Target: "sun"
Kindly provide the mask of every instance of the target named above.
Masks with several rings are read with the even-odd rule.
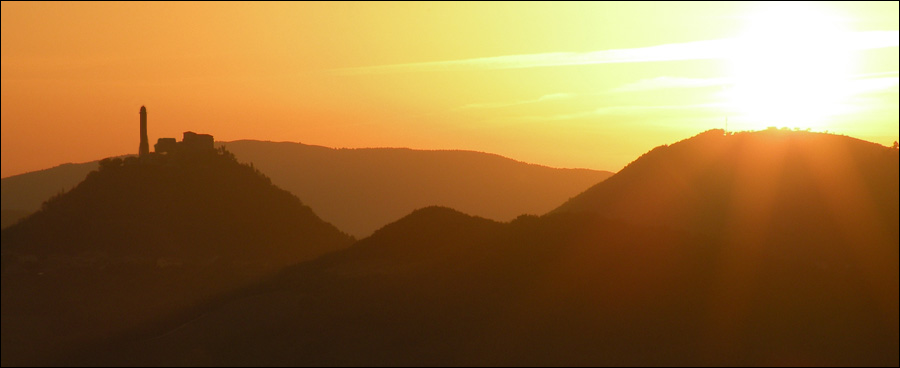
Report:
[[[730,75],[732,84],[727,97],[734,113],[733,121],[738,121],[744,129],[756,130],[771,126],[808,128],[816,130],[826,130],[830,117],[841,113],[846,108],[853,66],[852,53],[847,46],[848,32],[844,30],[840,19],[814,3],[760,3],[749,13],[743,34],[738,38],[730,58]]]

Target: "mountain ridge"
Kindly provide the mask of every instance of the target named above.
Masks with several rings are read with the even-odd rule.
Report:
[[[275,183],[303,197],[325,219],[360,238],[418,208],[435,205],[451,207],[464,212],[500,221],[507,221],[524,213],[538,214],[548,211],[564,199],[605,178],[609,173],[591,171],[584,169],[556,169],[516,161],[499,155],[460,150],[420,150],[388,148],[337,149],[293,143],[270,144],[258,141],[238,141],[224,144],[244,161],[251,162],[269,175]]]
[[[150,321],[122,334],[61,356],[58,361],[89,365],[736,365],[782,365],[787,361],[816,365],[897,365],[900,269],[897,244],[897,152],[832,136],[771,132],[731,136],[713,131],[646,153],[610,184],[598,183],[601,202],[586,202],[586,211],[555,211],[542,215],[523,215],[502,223],[443,206],[427,206],[408,213],[348,247],[284,269],[276,275],[208,303],[197,304],[163,321]],[[142,331],[159,331],[150,338],[139,338]]]
[[[559,169],[515,160],[496,154],[464,150],[420,150],[408,148],[334,148],[291,142],[276,142],[252,140],[240,140],[231,142],[218,142],[217,146],[227,146],[242,162],[253,163],[279,186],[302,198],[319,215],[342,230],[361,238],[418,208],[434,205],[446,206],[500,221],[510,220],[523,213],[539,214],[550,210],[559,203],[607,177],[613,173],[583,169]],[[46,199],[77,184],[98,163],[90,162],[71,166],[80,170],[76,175],[55,179],[46,177],[63,169],[53,168],[2,179],[4,209],[36,211]]]
[[[636,192],[608,200],[627,200],[639,210],[650,204],[663,206],[656,212],[629,212],[555,211],[541,216],[523,215],[505,224],[481,219],[454,209],[429,207],[414,211],[343,250],[288,268],[273,280],[256,286],[254,296],[204,310],[204,318],[150,344],[136,343],[97,348],[96,357],[105,364],[162,365],[190,360],[192,364],[345,365],[780,365],[790,361],[818,365],[896,365],[898,358],[898,252],[891,198],[897,196],[895,152],[876,147],[853,149],[855,143],[836,137],[810,137],[810,145],[798,144],[790,136],[744,135],[741,145],[714,131],[648,153],[619,174]],[[857,208],[843,199],[864,198],[868,192],[885,194],[887,203],[856,219]],[[739,221],[697,227],[696,219],[728,218],[736,209]],[[732,175],[729,147],[734,149],[741,175]],[[695,201],[703,199],[713,202],[727,198],[738,202],[717,206]],[[841,204],[851,215],[832,214],[833,203]],[[837,162],[832,154],[847,147],[851,150]],[[811,191],[806,179],[823,184]],[[276,339],[268,327],[279,326]],[[712,183],[697,187],[693,179]],[[598,187],[622,185],[614,180]],[[777,161],[785,166],[765,169]]]
[[[727,232],[729,228],[767,227],[780,224],[777,219],[770,225],[765,217],[787,220],[785,212],[802,213],[800,202],[814,204],[822,212],[832,212],[837,216],[853,208],[864,215],[888,219],[877,226],[890,229],[891,218],[897,218],[896,188],[893,184],[898,182],[897,151],[890,148],[854,138],[823,133],[793,132],[771,129],[766,131],[726,134],[721,130],[712,130],[672,144],[654,148],[605,181],[595,185],[556,208],[550,213],[588,211],[640,222],[665,222],[675,226],[711,233]],[[702,217],[703,212],[721,214],[714,217]],[[741,221],[753,221],[751,225],[741,225]],[[811,197],[822,197],[820,202]]]

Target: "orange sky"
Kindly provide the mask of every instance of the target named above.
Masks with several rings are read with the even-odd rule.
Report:
[[[179,137],[187,130],[212,134],[220,141],[247,139],[300,142],[335,147],[398,147],[479,150],[555,167],[581,167],[615,171],[653,147],[686,138],[707,129],[723,127],[726,115],[733,130],[758,129],[772,125],[827,130],[888,145],[898,137],[898,2],[802,4],[783,7],[748,3],[241,3],[2,3],[2,176],[138,151],[138,112],[141,105],[148,106],[150,143],[161,137]]]

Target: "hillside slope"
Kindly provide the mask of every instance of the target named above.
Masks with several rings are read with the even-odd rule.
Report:
[[[801,249],[802,256],[763,251],[751,259],[734,260],[738,245],[663,227],[639,226],[589,213],[558,213],[541,217],[523,216],[507,224],[469,216],[444,207],[418,210],[347,249],[289,269],[276,278],[160,325],[152,333],[93,348],[74,358],[79,364],[130,365],[411,365],[775,365],[801,362],[816,365],[890,365],[898,362],[897,287],[897,250],[885,249],[882,255],[895,256],[887,264],[870,264],[855,256],[850,244],[839,241],[813,246],[783,242],[772,246]],[[872,278],[892,272],[894,276],[882,279]]]
[[[898,153],[890,148],[848,137],[819,133],[771,130],[724,135],[721,130],[713,130],[671,145],[658,147],[642,156],[615,175],[567,201],[552,212],[591,212],[639,223],[652,223],[733,238],[745,236],[764,237],[795,233],[807,235],[843,230],[842,236],[858,239],[874,238],[897,239],[898,205]]]
[[[105,160],[74,189],[48,200],[41,210],[2,232],[3,297],[2,301],[3,365],[40,364],[55,356],[105,338],[257,280],[285,267],[349,245],[353,239],[319,218],[295,196],[272,185],[266,177],[249,166],[238,164],[231,154],[212,152],[191,157],[158,157],[145,163],[135,158]]]

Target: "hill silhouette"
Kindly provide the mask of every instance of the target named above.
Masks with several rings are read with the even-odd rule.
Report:
[[[506,225],[441,208],[422,209],[384,228],[350,248],[292,268],[277,279],[247,290],[227,302],[208,306],[150,336],[95,348],[81,362],[133,365],[528,365],[638,365],[705,364],[769,365],[801,362],[807,364],[889,364],[897,361],[897,327],[876,292],[865,278],[865,267],[841,256],[831,256],[829,268],[819,265],[826,252],[810,254],[810,259],[767,255],[754,260],[752,284],[721,285],[728,272],[728,246],[709,238],[667,228],[639,226],[589,213],[560,213],[539,217],[524,216]]]
[[[442,205],[480,216],[500,221],[508,221],[523,213],[539,214],[548,212],[563,201],[610,176],[610,172],[581,169],[559,169],[524,163],[492,154],[468,151],[430,151],[395,148],[339,149],[285,142],[242,141],[222,142],[242,162],[251,163],[272,179],[273,183],[299,197],[323,219],[358,238],[368,236],[375,230],[419,208],[432,205]],[[89,171],[97,168],[97,163],[71,164],[2,179],[2,208],[30,212],[36,212],[43,202],[64,189],[68,190],[82,181]]]
[[[111,158],[100,162],[99,170],[91,172],[80,185],[47,201],[39,211],[2,232],[3,282],[3,364],[37,364],[59,351],[65,351],[188,306],[225,291],[245,285],[282,268],[349,245],[353,239],[322,220],[292,194],[271,184],[269,179],[248,165],[239,164],[230,152],[215,152],[151,157],[147,160]]]
[[[859,239],[871,236],[897,240],[898,206],[898,151],[876,144],[838,135],[770,129],[763,131],[726,134],[721,130],[713,130],[674,144],[653,149],[604,182],[599,183],[561,205],[554,212],[593,212],[640,223],[658,223],[724,237],[740,237],[752,233],[762,237],[789,234],[817,235],[825,230],[854,232],[839,235]]]
[[[667,199],[661,211],[616,218],[596,210],[564,210],[577,201],[542,217],[523,216],[504,224],[438,207],[419,209],[348,248],[288,269],[275,278],[161,324],[155,334],[98,345],[77,358],[82,363],[157,365],[846,365],[898,365],[898,263],[897,222],[884,228],[896,214],[896,151],[843,137],[802,133],[769,132],[728,135],[714,131],[648,153],[620,173],[632,187],[658,195],[653,199],[706,182],[668,180],[682,169],[699,174],[739,204],[758,203],[758,190],[779,195],[774,223],[746,216],[744,228],[715,224],[706,226],[696,218],[728,217],[734,207]],[[892,202],[854,216],[835,215],[822,207],[851,195],[863,199],[867,193]],[[781,172],[754,165],[791,165],[785,174],[756,179],[754,183],[768,188],[740,188],[755,176],[728,178],[752,167],[751,174]],[[628,197],[639,209],[654,210],[639,197]],[[687,219],[662,220],[682,209]],[[831,165],[809,167],[804,169],[803,160]],[[727,152],[759,158],[738,160]],[[802,186],[806,183],[824,186],[817,190]],[[721,159],[734,165],[711,165]],[[837,201],[849,212],[852,204]]]

